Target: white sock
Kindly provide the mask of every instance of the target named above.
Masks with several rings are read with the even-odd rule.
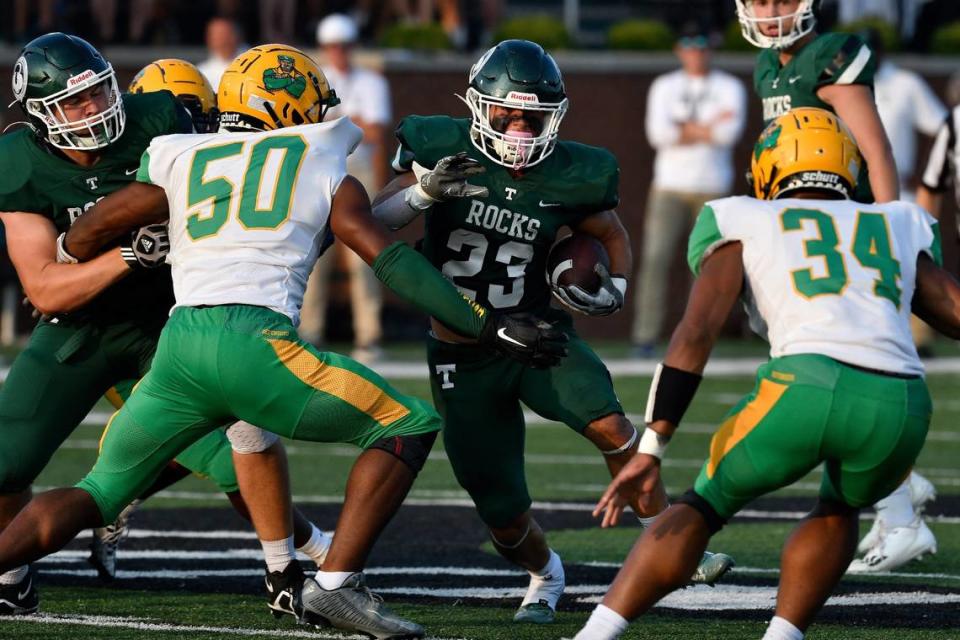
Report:
[[[886,530],[911,525],[914,521],[916,516],[911,499],[908,478],[889,495],[878,502],[874,505],[877,512],[877,518]]]
[[[659,515],[648,517],[636,517],[640,525],[641,529],[645,530],[651,526],[659,516]]]
[[[551,549],[548,561],[544,567],[538,571],[529,572],[531,576],[541,578],[563,573],[563,567],[562,562],[558,554]]]
[[[778,616],[774,616],[769,623],[767,630],[762,640],[803,640],[805,634],[784,618]]]
[[[324,534],[321,530],[311,523],[312,530],[309,540],[296,550],[311,558],[319,569],[329,550],[331,543],[331,537]]]
[[[616,612],[601,604],[595,608],[586,624],[574,638],[574,640],[616,640],[627,629],[629,622]]]
[[[341,587],[348,577],[356,572],[335,572],[317,571],[314,578],[319,585],[325,590],[330,591]]]
[[[0,585],[11,585],[20,583],[25,579],[28,573],[28,567],[25,565],[0,574]]]
[[[292,535],[287,538],[273,541],[260,540],[264,554],[264,558],[269,572],[278,571],[283,571],[290,562],[294,560],[294,550],[293,537]]]

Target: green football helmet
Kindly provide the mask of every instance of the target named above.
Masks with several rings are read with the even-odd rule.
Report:
[[[464,99],[472,114],[471,138],[475,146],[490,159],[512,170],[535,165],[547,158],[555,148],[560,124],[566,112],[568,105],[560,70],[553,58],[534,42],[523,40],[506,40],[489,49],[472,67],[469,74],[469,86]],[[540,118],[530,118],[540,126],[534,133],[516,131],[508,133],[496,119],[491,119],[491,110],[494,106],[537,112]]]
[[[112,67],[94,47],[81,38],[56,31],[34,39],[22,49],[13,69],[12,86],[14,96],[37,135],[57,148],[87,151],[103,148],[115,141],[122,135],[125,123],[125,113],[115,74]],[[100,85],[107,94],[107,108],[92,116],[69,122],[61,105],[65,99]]]

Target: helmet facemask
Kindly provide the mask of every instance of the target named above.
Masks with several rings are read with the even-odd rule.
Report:
[[[536,94],[512,91],[504,98],[484,95],[471,86],[467,91],[464,100],[472,113],[471,138],[475,146],[490,159],[510,169],[520,169],[536,165],[548,157],[555,148],[559,127],[568,107],[567,98],[557,103],[541,103]],[[533,135],[516,135],[522,132],[501,132],[493,126],[490,116],[492,106],[499,106],[509,109],[520,109],[524,111],[542,112],[543,118],[541,129]]]
[[[40,132],[50,144],[60,149],[90,151],[104,148],[121,137],[125,126],[125,112],[113,67],[108,64],[106,69],[98,73],[87,71],[69,79],[67,88],[44,98],[25,99],[24,106],[27,115],[39,122],[44,131]],[[69,122],[60,103],[65,99],[97,86],[101,84],[108,93],[106,109],[92,116]]]
[[[795,13],[783,16],[764,18],[755,17],[753,11],[753,0],[736,0],[737,14],[743,37],[756,47],[780,50],[785,49],[813,31],[816,24],[816,19],[814,13],[814,6],[817,0],[801,0]],[[761,31],[760,24],[776,23],[779,28],[779,34],[775,36],[767,36]],[[784,24],[792,20],[790,31],[785,33]]]

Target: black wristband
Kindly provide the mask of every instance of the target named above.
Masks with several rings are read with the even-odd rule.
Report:
[[[645,422],[649,424],[661,420],[666,420],[677,426],[690,405],[702,378],[702,375],[678,369],[659,363],[651,385],[645,413]]]

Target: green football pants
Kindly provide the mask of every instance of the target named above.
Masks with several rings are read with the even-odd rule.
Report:
[[[554,310],[551,315],[569,335],[568,355],[558,366],[547,369],[532,369],[474,344],[451,344],[431,338],[428,342],[428,358],[434,403],[444,420],[443,434],[446,451],[459,483],[471,496],[483,521],[490,527],[502,527],[530,508],[532,500],[526,483],[524,465],[525,425],[522,403],[546,419],[562,422],[580,434],[592,422],[605,416],[623,411],[614,391],[610,375],[602,361],[574,331],[569,316]]]
[[[221,426],[239,419],[286,437],[309,441],[350,443],[365,449],[385,438],[431,433],[441,430],[440,417],[423,401],[400,394],[376,373],[342,355],[319,351],[299,339],[289,318],[265,308],[241,305],[175,309],[162,334],[152,368],[108,426],[96,465],[77,486],[91,494],[107,522],[152,482],[165,463],[191,444]]]
[[[895,489],[910,471],[925,441],[933,405],[923,378],[906,379],[862,371],[820,355],[798,355],[775,358],[759,369],[755,390],[732,409],[711,440],[709,459],[704,464],[693,488],[723,518],[727,520],[751,500],[797,481],[820,464],[825,463],[819,497],[860,508],[872,504]]]

